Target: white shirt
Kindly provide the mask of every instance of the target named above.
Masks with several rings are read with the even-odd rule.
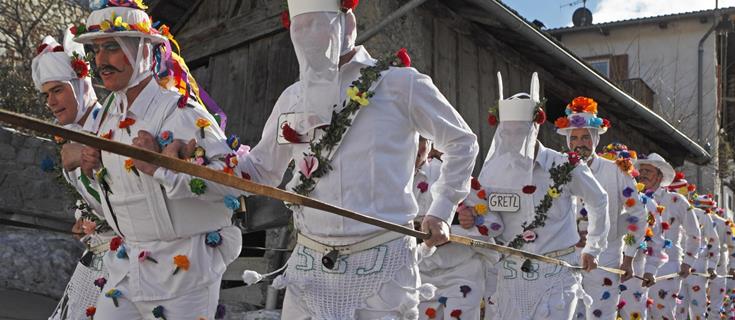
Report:
[[[419,134],[433,141],[435,148],[444,152],[440,176],[431,188],[433,201],[427,213],[450,223],[457,205],[469,192],[469,178],[479,149],[474,134],[465,122],[432,82],[431,78],[411,68],[391,68],[383,77],[368,105],[362,108],[331,161],[333,169],[319,181],[311,197],[373,217],[403,225],[413,221],[419,210],[413,194],[413,177]],[[279,128],[278,119],[281,114],[295,111],[301,87],[296,83],[285,90],[277,101],[263,131],[261,141],[240,163],[243,174],[247,174],[255,181],[271,185],[279,184],[290,160],[306,151],[306,144],[277,144],[276,139]],[[302,212],[294,215],[295,223],[300,232],[321,242],[335,245],[353,243],[383,229],[314,209],[304,207]],[[343,100],[349,84],[359,77],[360,68],[375,64],[375,61],[361,45],[351,61],[340,67]]]
[[[426,160],[424,164],[421,167],[417,168],[414,177],[414,184],[413,193],[419,208],[417,217],[424,217],[429,210],[433,199],[431,191],[430,189],[439,178],[442,161],[438,159],[431,158]]]
[[[227,265],[237,257],[241,248],[242,234],[231,222],[232,210],[228,209],[223,200],[225,195],[236,195],[241,192],[207,181],[205,193],[198,195],[193,193],[189,186],[192,176],[158,167],[153,177],[141,172],[137,175],[124,169],[124,163],[127,157],[102,151],[102,162],[108,173],[105,179],[111,190],[101,201],[108,223],[123,237],[127,258],[116,257],[120,250],[107,252],[104,262],[109,271],[108,286],[113,287],[127,277],[129,281],[126,297],[133,301],[169,299],[204,288],[213,282],[219,280]],[[224,168],[222,157],[233,153],[226,143],[226,138],[214,119],[202,106],[190,101],[191,106],[177,108],[178,93],[161,88],[155,80],[150,80],[130,106],[127,117],[136,119],[129,132],[118,127],[123,115],[119,107],[113,106],[101,125],[99,134],[104,135],[112,131],[112,140],[131,145],[139,130],[145,130],[157,137],[164,131],[171,131],[173,138],[188,141],[194,138],[205,150],[210,163],[206,166],[217,171]],[[178,255],[186,255],[190,263],[190,269],[173,274],[175,267],[173,258]],[[221,246],[209,247],[204,243],[209,232],[219,232],[223,240]],[[196,124],[198,119],[207,119],[211,124],[204,130],[204,138]],[[146,250],[158,263],[138,260],[138,254]],[[234,174],[240,174],[236,167]]]
[[[589,223],[586,245],[582,252],[596,257],[607,247],[607,236],[610,224],[607,216],[608,204],[607,194],[600,184],[593,176],[588,166],[581,161],[571,173],[573,179],[563,187],[561,195],[553,201],[552,205],[548,212],[545,226],[535,229],[537,237],[534,242],[524,244],[522,250],[543,254],[572,247],[580,240],[577,232],[575,208],[574,203],[576,196],[585,199]],[[554,166],[569,161],[565,155],[545,147],[540,142],[533,171],[533,183],[537,188],[533,195],[533,202],[537,204],[543,199],[549,186],[554,185],[548,170]],[[521,208],[520,212],[510,213],[500,213],[505,229],[497,240],[507,243],[523,232],[522,223],[533,221],[536,211],[532,208]]]
[[[701,233],[699,227],[699,223],[687,199],[683,196],[679,194],[670,192],[661,188],[654,193],[654,198],[658,204],[665,208],[660,222],[660,225],[665,239],[671,241],[672,248],[666,249],[669,257],[668,263],[680,264],[683,256],[683,262],[691,266],[695,265],[698,257],[698,253],[700,246]],[[664,223],[668,224],[668,229],[663,227]]]
[[[593,175],[607,193],[608,199],[608,218],[610,222],[610,227],[607,239],[608,247],[600,256],[600,265],[618,267],[623,254],[630,257],[634,257],[641,241],[645,236],[647,216],[644,206],[640,199],[635,180],[626,172],[622,171],[614,162],[597,156],[593,154],[589,167]],[[584,205],[584,201],[578,201],[582,206],[578,207],[577,214],[586,221],[587,210]],[[634,241],[623,242],[626,237],[632,237]],[[632,206],[627,205],[632,203]]]

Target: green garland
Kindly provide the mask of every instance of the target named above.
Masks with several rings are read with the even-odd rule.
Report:
[[[529,223],[525,221],[522,225],[523,233],[516,235],[514,239],[507,244],[510,247],[518,249],[527,243],[532,242],[537,238],[534,229],[545,226],[545,222],[547,218],[547,213],[553,205],[553,200],[561,195],[564,186],[572,180],[571,174],[579,161],[578,155],[572,152],[568,154],[569,161],[562,164],[553,166],[549,171],[551,177],[553,181],[553,185],[549,187],[546,194],[539,204],[535,208],[535,215],[533,221]],[[523,234],[528,231],[534,232],[534,239],[529,241],[525,239]]]
[[[310,154],[305,154],[305,156],[313,156],[318,162],[318,166],[314,172],[308,177],[299,171],[299,184],[293,187],[293,191],[304,196],[309,196],[316,186],[316,179],[323,177],[333,169],[329,159],[331,153],[343,138],[348,129],[352,123],[351,116],[357,112],[362,107],[367,105],[370,98],[374,96],[374,91],[370,91],[371,86],[380,78],[382,72],[388,70],[390,66],[401,67],[406,65],[398,55],[390,55],[378,60],[375,66],[370,66],[362,68],[358,80],[352,82],[351,86],[348,90],[348,98],[343,104],[343,109],[339,112],[333,112],[330,125],[326,128],[324,136],[316,142],[310,142]]]

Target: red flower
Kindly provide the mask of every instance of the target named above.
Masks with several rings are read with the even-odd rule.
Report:
[[[675,176],[675,180],[677,181],[681,180],[685,178],[685,174],[682,172],[676,172]]]
[[[479,190],[481,189],[481,185],[479,181],[474,177],[472,177],[471,180],[471,188],[474,190]]]
[[[428,183],[424,181],[421,182],[417,184],[417,188],[419,189],[421,193],[426,193],[424,192],[428,191],[429,187]]]
[[[580,160],[579,155],[575,152],[569,152],[568,155],[568,159],[569,163],[573,165],[577,165],[578,164]]]
[[[522,188],[522,192],[526,194],[533,194],[536,190],[536,186],[532,185],[527,185]]]
[[[407,48],[401,48],[396,54],[396,55],[401,61],[403,67],[410,67],[411,65],[411,59],[407,52]],[[352,0],[356,3],[358,1],[356,0]]]
[[[80,59],[74,59],[72,62],[72,67],[75,72],[79,78],[83,78],[88,76],[89,74],[89,70],[88,66],[86,62]]]
[[[605,119],[603,119],[603,125],[601,126],[608,128],[612,127],[611,126],[611,124],[609,120]]]
[[[664,231],[669,230],[670,226],[669,223],[664,221],[664,222],[661,223],[661,226]]]
[[[546,115],[543,109],[539,109],[535,116],[535,117],[534,121],[538,124],[542,124],[547,120]]]
[[[280,16],[281,22],[284,28],[286,29],[290,29],[290,24],[291,24],[289,11],[288,10],[284,10],[281,14]]]
[[[450,314],[451,317],[455,318],[460,319],[461,314],[462,316],[462,311],[458,309],[454,309]]]
[[[487,226],[483,225],[478,225],[477,228],[479,233],[484,236],[488,236],[489,232],[489,230]]]
[[[75,35],[76,37],[77,33],[78,30],[76,25],[73,25],[70,29],[71,34]]]
[[[39,54],[44,51],[44,49],[49,45],[44,43],[37,47],[36,52],[36,54]]]
[[[301,135],[289,126],[288,123],[284,123],[283,127],[282,128],[283,137],[288,141],[292,143],[301,143]]]
[[[437,313],[436,309],[432,308],[427,308],[425,312],[426,315],[428,319],[435,319],[437,314]]]
[[[481,190],[477,193],[477,197],[484,200],[487,200],[487,195],[485,190]]]
[[[131,125],[135,124],[136,120],[132,118],[127,118],[125,119],[120,121],[118,127],[122,129],[126,129],[130,127]]]
[[[63,46],[57,46],[55,47],[54,47],[52,51],[55,52],[64,52],[64,50]]]
[[[612,280],[608,278],[604,278],[603,281],[603,286],[612,286]]]
[[[86,309],[86,316],[89,317],[93,317],[95,315],[96,311],[96,307],[92,306],[91,306]]]
[[[342,4],[341,6],[343,11],[353,10],[358,6],[359,2],[359,0],[342,0]]]
[[[492,113],[488,115],[488,120],[487,120],[489,125],[492,126],[496,126],[498,124],[498,120],[496,116]]]
[[[112,251],[116,251],[122,243],[123,241],[121,237],[117,236],[112,239],[111,240],[109,244],[110,246],[110,250]]]

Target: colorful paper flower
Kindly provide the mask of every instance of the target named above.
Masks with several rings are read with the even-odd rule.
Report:
[[[670,229],[670,224],[668,222],[664,221],[661,224],[662,230],[664,230],[665,231]]]
[[[484,236],[488,236],[489,235],[489,231],[487,227],[488,226],[482,225],[476,225],[476,227],[479,233]]]
[[[126,171],[126,172],[130,173],[131,171],[137,176],[139,176],[139,173],[137,169],[134,164],[133,159],[129,159],[131,158],[124,160],[124,167]]]
[[[404,67],[410,67],[411,65],[411,59],[407,52],[407,48],[401,48],[396,54],[396,55],[401,62],[401,66]],[[358,1],[356,0],[350,0],[356,3]],[[343,3],[347,1],[343,0]]]
[[[310,155],[306,155],[308,156],[304,156],[298,164],[299,171],[303,176],[307,178],[311,178],[312,174],[319,168],[319,160],[316,156]]]
[[[141,263],[145,262],[146,260],[157,264],[158,263],[156,259],[152,258],[150,255],[151,254],[150,251],[143,250],[139,253],[138,257],[138,261]]]
[[[635,237],[631,234],[627,233],[629,234],[624,235],[623,240],[623,241],[626,245],[631,246],[634,244],[635,244]]]
[[[226,141],[228,145],[233,151],[237,151],[240,147],[241,146],[238,135],[233,134],[229,136]]]
[[[556,188],[552,187],[548,189],[547,194],[553,199],[555,199],[559,197],[560,195],[559,191]]]
[[[125,129],[128,134],[131,135],[131,131],[130,128],[134,123],[135,125],[136,120],[132,118],[125,118],[118,123],[118,127],[121,129]]]
[[[156,306],[152,311],[153,316],[157,319],[167,320],[166,319],[166,317],[164,315],[164,307],[160,305],[158,306]]]
[[[190,191],[195,194],[198,195],[204,194],[206,191],[207,187],[206,183],[202,180],[198,178],[192,178],[189,183]]]
[[[85,235],[89,235],[95,232],[97,225],[94,221],[88,219],[84,219],[83,218],[81,227],[83,232]]]
[[[593,311],[593,315],[598,318],[601,317],[602,313],[602,311],[598,309],[596,309]],[[603,300],[605,300],[604,298]],[[608,294],[609,296],[609,293]]]
[[[628,230],[632,232],[636,232],[638,230],[638,226],[635,224],[629,224],[627,228]]]
[[[214,231],[206,234],[205,240],[205,244],[210,247],[214,248],[219,246],[222,244],[223,240],[221,235],[219,231]]]
[[[107,282],[107,280],[103,277],[101,277],[94,280],[94,285],[100,288],[101,290],[104,287]]]
[[[214,318],[217,319],[224,319],[224,318],[226,314],[226,309],[224,305],[220,304],[218,304],[216,308],[216,310]]]
[[[480,190],[482,187],[480,183],[476,178],[472,177],[471,180],[471,188],[474,190]]]
[[[625,201],[625,206],[627,207],[631,207],[635,205],[636,204],[636,200],[634,198],[630,198]]]
[[[240,209],[240,202],[239,198],[231,195],[225,195],[224,200],[225,206],[229,209],[234,211]]]
[[[501,229],[502,227],[502,225],[498,223],[491,223],[490,225],[490,229],[494,230],[492,231],[497,231]]]
[[[352,86],[347,89],[347,95],[350,99],[351,100],[356,102],[361,106],[365,106],[369,105],[369,101],[366,97],[366,93],[360,91],[357,87],[353,86]]]
[[[168,130],[166,130],[161,132],[157,138],[158,143],[161,148],[162,149],[169,145],[169,144],[173,142],[174,138],[174,136],[172,132]]]
[[[629,198],[633,195],[634,190],[632,188],[628,187],[627,187],[623,189],[622,193],[624,197]]]
[[[459,309],[454,309],[450,314],[450,315],[452,318],[456,318],[457,320],[461,320],[460,316],[462,315],[462,311]]]
[[[184,255],[178,255],[174,257],[173,258],[173,262],[175,266],[175,269],[173,273],[175,275],[181,270],[187,271],[190,267],[190,263],[188,257]]]
[[[113,136],[113,131],[111,129],[106,133],[102,134],[101,137],[105,139],[111,140]]]
[[[587,122],[585,118],[581,116],[571,116],[570,123],[571,126],[577,128],[582,128],[586,126],[587,124]]]
[[[302,143],[302,135],[301,135],[296,131],[292,128],[290,126],[287,122],[282,125],[282,134],[285,140],[286,139],[288,142],[293,143]]]
[[[447,302],[448,298],[443,296],[440,296],[437,301],[446,308],[447,306]]]
[[[285,10],[281,12],[280,17],[281,23],[284,29],[289,29],[291,24],[290,18],[290,14],[288,10]]]
[[[493,127],[497,125],[498,123],[498,119],[496,115],[491,113],[490,112],[487,119],[489,126]]]
[[[575,166],[580,162],[580,158],[578,153],[574,152],[569,152],[567,155],[568,161],[571,165]]]
[[[428,190],[429,186],[427,182],[423,181],[422,181],[417,184],[417,188],[419,189],[421,193],[425,193]]]
[[[532,194],[536,191],[537,187],[533,185],[527,185],[522,188],[522,192],[526,194]]]
[[[71,66],[78,78],[84,78],[89,76],[89,67],[88,63],[78,56],[76,56],[72,58],[71,62]]]
[[[477,214],[481,215],[485,215],[488,211],[487,205],[486,205],[482,203],[479,203],[474,206],[474,210],[475,210]]]
[[[91,319],[89,320],[93,320],[96,312],[96,307],[94,306],[88,306],[85,311],[85,315]]]
[[[426,315],[428,319],[436,319],[437,312],[436,309],[430,307],[426,309],[425,314]]]
[[[561,129],[568,128],[570,124],[570,122],[568,118],[566,117],[561,117],[557,119],[556,119],[554,123],[557,128]]]
[[[471,287],[470,287],[466,285],[461,285],[460,287],[460,291],[463,295],[464,298],[466,298],[468,293],[470,293],[472,291]]]
[[[205,137],[205,128],[211,126],[211,122],[209,120],[202,118],[198,118],[195,123],[197,127],[198,129],[199,127],[201,138],[204,139]]]
[[[115,306],[115,307],[119,307],[119,303],[118,300],[121,296],[122,298],[122,292],[116,289],[111,289],[105,293],[105,296],[112,299]]]
[[[537,237],[536,233],[532,230],[527,230],[523,232],[522,236],[524,241],[529,242],[533,242],[535,241]]]
[[[123,242],[123,239],[120,237],[119,236],[115,236],[115,237],[111,239],[109,243],[109,247],[111,251],[115,251],[118,250],[118,249]]]

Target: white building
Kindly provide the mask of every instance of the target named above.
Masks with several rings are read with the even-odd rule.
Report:
[[[607,77],[702,146],[714,157],[707,166],[698,166],[688,163],[678,169],[684,171],[689,181],[697,184],[701,193],[712,193],[732,215],[733,194],[728,185],[728,162],[732,160],[731,149],[724,147],[726,133],[732,132],[732,126],[726,126],[728,115],[721,110],[729,110],[726,96],[733,96],[726,84],[732,69],[726,69],[728,58],[728,48],[734,48],[728,41],[727,35],[733,31],[729,16],[735,14],[735,8],[727,8],[595,24],[590,24],[552,30],[548,31],[567,48],[583,59],[599,72]],[[701,80],[701,106],[697,92]],[[701,54],[701,71],[698,65]]]

